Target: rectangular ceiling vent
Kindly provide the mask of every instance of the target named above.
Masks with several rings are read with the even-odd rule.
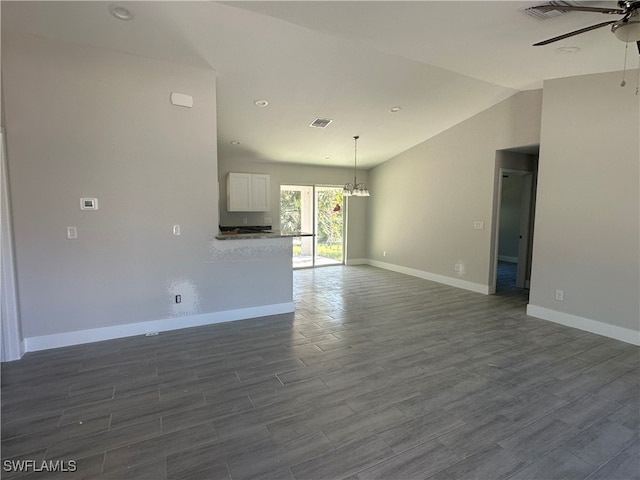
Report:
[[[326,128],[332,121],[333,120],[327,119],[317,118],[308,126],[316,128]]]
[[[534,6],[541,6],[552,5],[558,8],[547,10],[542,10],[534,9],[530,7],[522,10],[526,14],[538,20],[545,20],[557,17],[570,12],[569,10],[565,10],[561,7],[566,6],[580,6],[577,2],[561,0],[553,0],[548,2],[537,4]]]

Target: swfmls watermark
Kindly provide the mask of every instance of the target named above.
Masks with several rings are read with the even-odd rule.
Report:
[[[74,460],[46,460],[38,461],[30,459],[22,459],[18,460],[4,460],[2,466],[3,470],[6,472],[75,472],[77,469],[77,462]]]

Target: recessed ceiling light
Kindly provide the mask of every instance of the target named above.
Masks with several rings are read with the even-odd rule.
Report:
[[[555,53],[560,54],[572,54],[576,53],[580,51],[580,47],[571,46],[569,47],[560,47],[555,49]]]
[[[389,110],[390,113],[396,113],[400,111],[401,109],[401,107],[399,106],[393,106],[395,107],[391,107]]]
[[[230,142],[230,144],[235,146],[240,145],[241,142],[236,140],[234,140]]]
[[[267,100],[261,99],[259,99],[254,101],[254,105],[258,106],[259,107],[265,107],[267,106],[269,102]]]
[[[111,4],[108,8],[110,13],[116,18],[120,20],[126,21],[134,19],[134,14],[127,8],[121,5],[115,4]]]

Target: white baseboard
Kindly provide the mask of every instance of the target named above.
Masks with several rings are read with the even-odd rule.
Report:
[[[518,257],[507,256],[503,255],[499,255],[498,258],[499,261],[502,261],[510,263],[518,263]]]
[[[637,331],[574,315],[561,312],[530,304],[527,307],[527,315],[589,332],[611,338],[631,344],[640,346],[640,331]]]
[[[365,265],[369,263],[367,259],[365,258],[359,258],[355,259],[347,259],[344,264],[350,266],[355,265]]]
[[[437,274],[388,263],[374,260],[368,260],[367,264],[380,268],[397,272],[436,282],[471,291],[484,294],[489,294],[490,292],[489,286],[460,279]]]
[[[165,319],[68,332],[27,338],[24,339],[24,351],[30,352],[113,339],[145,334],[155,332],[160,332],[246,319],[294,312],[294,302],[283,303],[242,309],[187,316],[174,317]]]

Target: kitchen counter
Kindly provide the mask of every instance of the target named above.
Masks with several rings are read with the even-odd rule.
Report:
[[[237,240],[260,239],[269,239],[301,237],[309,237],[315,235],[311,233],[301,232],[286,232],[275,230],[271,231],[250,233],[246,233],[224,232],[214,237],[218,240]]]

